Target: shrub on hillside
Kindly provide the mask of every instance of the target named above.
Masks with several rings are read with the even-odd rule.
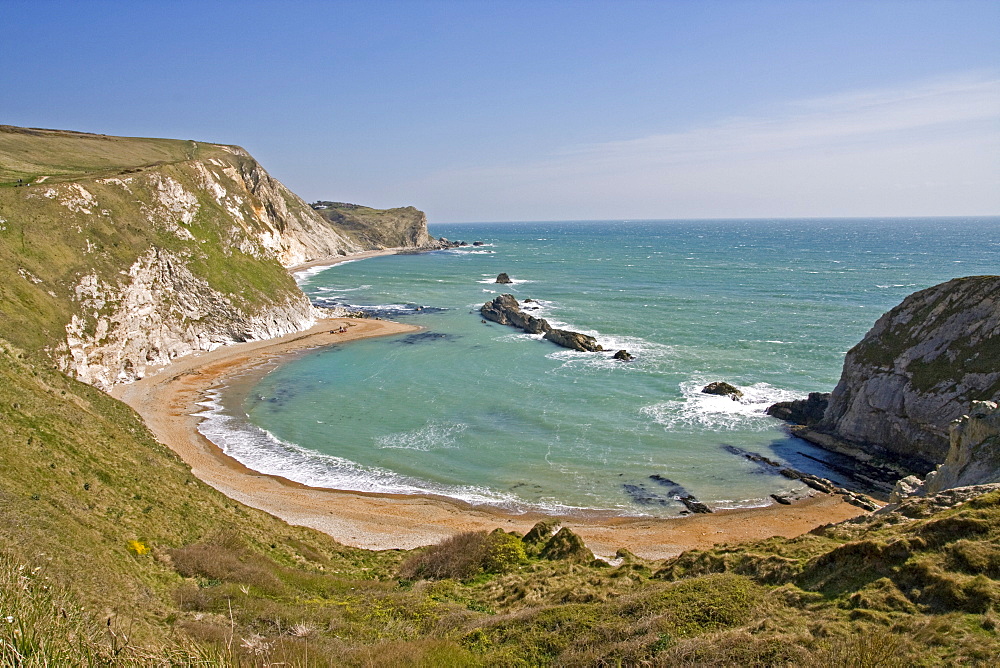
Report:
[[[521,540],[498,529],[489,535],[484,531],[462,533],[451,537],[412,556],[404,562],[399,571],[399,577],[406,579],[468,579],[480,573],[508,573],[527,558]]]

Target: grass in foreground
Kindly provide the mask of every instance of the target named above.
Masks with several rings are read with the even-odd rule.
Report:
[[[344,547],[318,532],[293,527],[229,500],[193,478],[185,465],[154,441],[131,410],[92,388],[70,380],[4,343],[0,358],[0,538],[7,547],[0,558],[0,665],[496,666],[571,665],[990,665],[1000,650],[1000,492],[985,495],[954,508],[936,508],[929,502],[910,503],[898,513],[830,527],[793,540],[777,539],[690,553],[665,562],[645,562],[623,550],[615,567],[596,560],[571,532],[544,525],[523,537],[501,532],[462,535],[423,550],[372,552]]]

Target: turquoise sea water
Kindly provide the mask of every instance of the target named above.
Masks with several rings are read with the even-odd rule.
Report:
[[[303,289],[318,304],[345,304],[426,328],[417,334],[358,342],[296,356],[274,368],[235,401],[211,401],[201,431],[249,467],[316,486],[399,493],[432,493],[515,509],[542,508],[562,513],[584,509],[626,514],[675,515],[684,509],[652,475],[667,477],[714,508],[766,505],[772,492],[799,490],[797,483],[765,471],[722,446],[734,445],[836,480],[839,474],[811,458],[829,460],[829,455],[785,434],[780,423],[762,413],[770,403],[834,388],[845,354],[883,313],[912,292],[958,276],[1000,272],[1000,218],[948,219],[611,222],[432,225],[433,235],[486,243],[482,246],[351,262],[298,276]],[[576,353],[507,327],[481,321],[477,307],[502,292],[512,293],[550,323],[596,336],[609,353]],[[716,379],[734,383],[747,395],[742,402],[701,394],[699,388]],[[628,364],[609,359],[621,347],[637,358]],[[516,283],[503,287],[493,282],[499,272],[509,273]]]

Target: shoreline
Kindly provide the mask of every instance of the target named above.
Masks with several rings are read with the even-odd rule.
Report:
[[[471,505],[460,500],[437,496],[370,493],[310,487],[281,477],[256,472],[226,454],[197,430],[201,405],[210,390],[217,390],[233,377],[290,354],[349,341],[419,331],[420,327],[384,320],[333,318],[320,321],[308,330],[268,340],[224,346],[213,351],[179,358],[168,366],[132,384],[116,386],[110,394],[136,409],[158,440],[170,448],[190,466],[195,476],[233,499],[276,516],[292,524],[306,526],[322,531],[345,545],[367,549],[408,549],[431,544],[460,532],[500,528],[525,533],[541,518],[556,517],[580,536],[597,556],[610,557],[623,547],[646,559],[664,559],[690,549],[705,549],[720,543],[744,542],[777,536],[796,537],[818,526],[851,518],[864,513],[837,496],[819,495],[784,506],[726,510],[675,518],[612,516],[551,515],[538,512],[515,514],[499,508]],[[334,333],[341,324],[351,325],[345,334]],[[377,251],[366,257],[391,254],[395,251]],[[348,255],[339,262],[363,258]]]

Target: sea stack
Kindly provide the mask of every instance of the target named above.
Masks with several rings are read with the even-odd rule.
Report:
[[[513,283],[513,282],[507,273],[500,273],[497,277],[495,281],[496,284],[509,284]]]

